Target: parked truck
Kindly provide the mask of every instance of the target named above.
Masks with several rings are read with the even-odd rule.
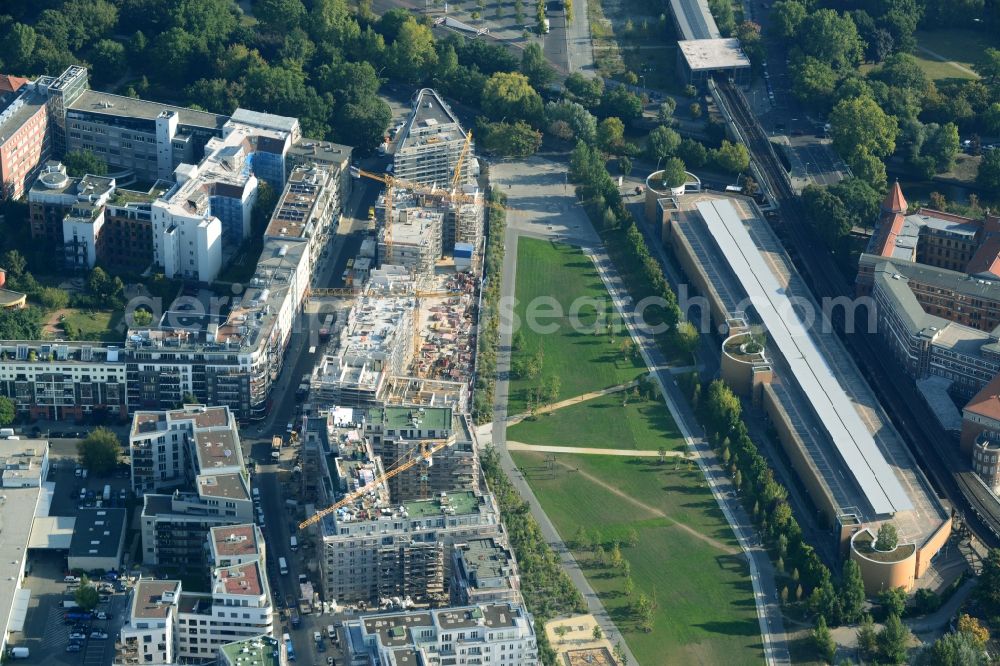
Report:
[[[300,583],[300,594],[298,602],[299,609],[302,614],[308,614],[312,612],[313,590],[312,584],[309,582]]]
[[[299,612],[296,608],[293,607],[289,609],[291,626],[297,630],[301,625],[301,618]]]
[[[106,484],[103,491],[102,497],[104,502],[110,501],[111,497],[111,488],[110,484]]]
[[[282,444],[282,438],[279,436],[274,436],[272,439],[271,457],[274,459],[280,459],[280,452]]]
[[[287,656],[288,661],[296,661],[296,657],[294,649],[290,635],[287,633],[283,633],[283,640],[285,645]]]

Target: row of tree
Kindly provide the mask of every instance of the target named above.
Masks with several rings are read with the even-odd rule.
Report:
[[[500,315],[499,308],[501,291],[502,269],[505,251],[504,246],[504,234],[506,225],[505,196],[493,188],[488,195],[487,222],[487,232],[481,305],[478,323],[477,360],[473,406],[473,417],[477,424],[487,423],[493,419],[493,404],[495,392]]]

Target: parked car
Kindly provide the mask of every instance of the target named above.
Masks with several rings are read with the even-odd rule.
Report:
[[[110,596],[106,594],[100,594],[99,597],[99,601],[102,603],[106,603],[110,601]]]
[[[65,649],[66,652],[81,652],[82,647],[80,643],[69,643]]]
[[[79,632],[74,631],[69,634],[69,640],[86,640],[86,634]]]
[[[76,576],[72,575],[66,575],[64,578],[64,582],[67,583],[80,583],[80,578]]]
[[[94,631],[90,633],[90,638],[96,640],[104,640],[108,639],[108,633],[100,631]]]
[[[99,620],[109,620],[113,619],[113,614],[109,612],[102,611],[98,611],[95,617]]]

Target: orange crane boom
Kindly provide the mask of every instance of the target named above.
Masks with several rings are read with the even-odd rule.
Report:
[[[462,184],[463,168],[464,162],[469,151],[472,139],[472,132],[470,129],[466,134],[465,141],[456,164],[453,176],[451,191],[453,195],[459,192],[459,188]]]
[[[304,529],[318,522],[324,517],[342,507],[351,503],[377,487],[381,483],[396,476],[417,464],[429,459],[435,454],[450,444],[451,440],[428,439],[430,440],[420,440],[421,451],[414,457],[401,463],[389,471],[382,474],[361,488],[345,495],[342,499],[330,506],[317,512],[297,525],[299,529]],[[433,446],[427,447],[432,442]]]

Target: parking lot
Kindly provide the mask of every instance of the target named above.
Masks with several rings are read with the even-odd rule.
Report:
[[[64,554],[52,551],[29,554],[31,573],[25,576],[24,587],[32,591],[23,633],[11,633],[9,644],[29,647],[31,657],[19,663],[34,664],[64,663],[91,666],[101,666],[112,663],[115,639],[123,623],[128,607],[130,590],[121,591],[117,585],[104,592],[108,600],[99,604],[94,611],[110,614],[110,618],[67,623],[64,617],[67,611],[63,606],[63,601],[72,601],[74,585],[63,582],[66,575],[66,559]],[[80,652],[67,652],[71,632],[78,630],[86,637],[80,641]],[[89,638],[94,631],[106,632],[107,639]]]

